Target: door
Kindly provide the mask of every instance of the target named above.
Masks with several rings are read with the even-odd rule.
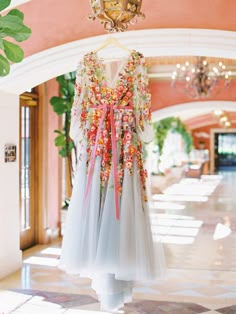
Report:
[[[224,132],[215,134],[215,162],[216,170],[235,170],[236,168],[236,133],[231,132],[227,132],[223,133]]]
[[[22,250],[33,246],[36,242],[37,211],[37,155],[38,149],[37,145],[38,119],[38,97],[36,93],[30,92],[32,93],[25,93],[20,96],[20,224],[21,228],[20,241],[20,245]]]

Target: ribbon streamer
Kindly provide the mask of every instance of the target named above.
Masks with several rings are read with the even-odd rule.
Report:
[[[112,149],[112,161],[113,165],[114,183],[115,208],[116,218],[118,220],[120,219],[119,198],[119,189],[118,176],[117,157],[116,136],[115,123],[114,114],[114,110],[121,109],[123,110],[128,109],[133,109],[133,106],[122,106],[116,105],[105,104],[101,105],[95,106],[90,107],[94,109],[99,109],[103,111],[97,132],[96,137],[95,143],[92,151],[90,168],[89,169],[88,176],[85,193],[84,204],[84,211],[85,209],[88,198],[88,195],[91,185],[94,168],[95,164],[97,147],[98,147],[98,143],[99,139],[102,129],[108,110],[110,110],[111,135]]]

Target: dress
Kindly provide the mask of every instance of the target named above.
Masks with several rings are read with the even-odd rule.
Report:
[[[111,72],[112,82],[108,77],[108,72],[105,64],[96,52],[87,53],[80,62],[77,72],[75,88],[75,97],[72,113],[70,135],[76,144],[78,153],[78,165],[73,188],[62,246],[62,252],[59,267],[71,273],[92,278],[92,286],[95,290],[104,310],[113,310],[122,306],[126,302],[131,301],[133,281],[153,280],[160,274],[163,262],[163,254],[160,247],[158,253],[154,255],[148,213],[146,183],[146,172],[144,168],[143,151],[142,141],[148,142],[152,140],[152,132],[150,106],[150,95],[148,91],[148,79],[143,55],[136,51],[132,51],[126,59],[119,63],[115,74]]]

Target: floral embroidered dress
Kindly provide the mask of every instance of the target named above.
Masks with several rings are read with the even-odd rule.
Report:
[[[152,280],[160,273],[163,262],[163,254],[160,247],[154,255],[148,214],[146,184],[146,172],[144,168],[143,151],[143,141],[147,142],[152,140],[152,132],[150,106],[150,95],[148,91],[148,79],[143,55],[133,50],[127,58],[123,60],[115,74],[111,71],[111,80],[105,64],[98,54],[93,52],[86,54],[78,66],[75,88],[75,99],[72,111],[72,117],[70,134],[77,147],[79,161],[73,189],[62,247],[60,266],[68,272],[92,278],[92,286],[96,291],[104,309],[110,310],[121,307],[126,302],[131,300],[132,282],[139,280]]]

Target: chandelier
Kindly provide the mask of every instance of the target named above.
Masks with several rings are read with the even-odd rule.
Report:
[[[136,17],[144,18],[145,16],[141,11],[142,0],[89,0],[94,14],[89,15],[89,19],[92,20],[99,19],[104,26],[105,29],[109,32],[121,32],[127,29],[129,24],[134,24],[137,22]]]
[[[187,60],[184,65],[178,64],[176,66],[176,70],[172,74],[172,85],[175,86],[177,81],[184,82],[184,91],[186,95],[192,98],[202,98],[209,97],[212,93],[216,86],[222,81],[225,87],[229,86],[231,79],[231,72],[226,70],[226,66],[221,61],[216,65],[210,65],[207,61],[205,57],[197,57],[197,61],[196,64],[191,64]]]
[[[224,128],[230,127],[232,124],[231,122],[228,114],[222,110],[218,109],[215,109],[213,113],[216,118],[219,125]]]

